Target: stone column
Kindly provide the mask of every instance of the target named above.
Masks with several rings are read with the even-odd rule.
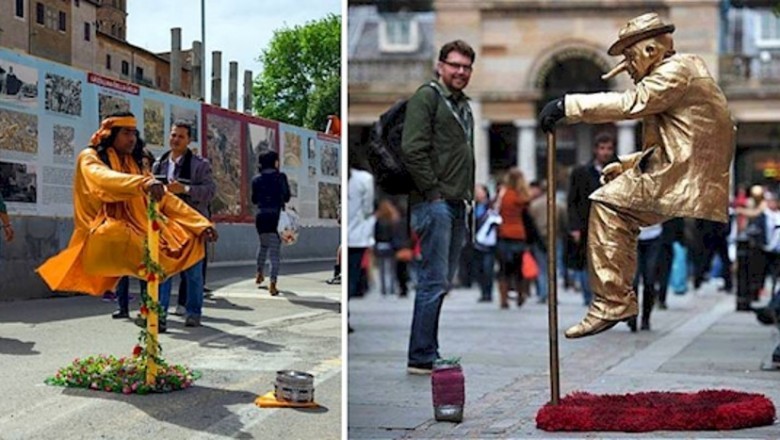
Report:
[[[229,76],[228,99],[228,108],[231,110],[237,110],[237,91],[238,69],[238,63],[235,61],[229,61]]]
[[[221,51],[212,51],[212,75],[211,88],[210,101],[212,105],[221,106],[221,58]]]
[[[181,28],[171,28],[171,35],[172,39],[171,42],[170,65],[170,93],[177,95],[181,95],[181,72],[182,68],[181,45]]]
[[[252,114],[253,102],[253,76],[251,70],[244,70],[244,82],[243,105],[243,109],[244,113],[248,114]]]
[[[482,116],[481,100],[474,99],[470,102],[474,123],[474,146],[475,168],[475,183],[487,183],[490,176],[489,169],[490,160],[489,145],[489,137],[490,121],[483,121]]]
[[[624,120],[616,123],[618,129],[617,144],[617,152],[618,156],[632,153],[636,151],[636,145],[635,128],[638,122],[634,120]]]
[[[522,171],[527,182],[530,182],[537,179],[536,135],[537,120],[532,119],[521,119],[513,121],[517,131],[517,167]]]
[[[203,82],[203,67],[204,65],[202,57],[202,43],[196,40],[192,42],[192,68],[191,73],[192,77],[191,84],[191,95],[195,100],[199,100],[203,99],[203,90],[202,86]]]

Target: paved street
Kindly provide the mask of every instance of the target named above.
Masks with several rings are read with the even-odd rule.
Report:
[[[145,396],[117,394],[47,386],[42,381],[75,358],[95,354],[129,355],[138,335],[138,328],[129,320],[115,321],[110,316],[116,305],[91,297],[70,297],[0,303],[0,435],[0,439],[140,439],[240,438],[245,439],[289,438],[294,439],[312,438],[337,439],[341,434],[341,336],[340,287],[323,283],[331,274],[331,263],[285,264],[279,279],[280,297],[271,298],[267,291],[254,286],[254,267],[210,268],[208,284],[215,289],[215,297],[204,302],[203,328],[186,328],[181,317],[169,318],[169,332],[160,336],[164,355],[169,362],[185,364],[204,373],[193,388],[178,392]],[[315,374],[315,400],[323,406],[319,410],[261,409],[253,404],[255,398],[273,389],[276,371],[283,369],[304,370]],[[131,292],[137,292],[137,283],[131,280]]]
[[[520,309],[499,310],[497,304],[477,303],[477,289],[455,289],[444,302],[439,333],[442,357],[459,356],[464,367],[467,397],[464,422],[460,424],[434,422],[429,376],[412,376],[405,373],[407,347],[413,300],[371,293],[366,298],[350,300],[351,322],[356,331],[349,336],[349,438],[775,438],[780,438],[780,425],[739,431],[711,432],[655,432],[644,434],[608,433],[549,433],[535,429],[535,414],[550,398],[547,322],[547,307],[532,299]],[[586,310],[578,293],[562,291],[559,295],[559,318],[562,395],[578,390],[600,393],[622,393],[654,390],[687,391],[715,388],[726,388],[767,394],[776,405],[780,404],[780,370],[761,371],[762,362],[767,361],[778,339],[777,331],[757,323],[752,313],[735,312],[735,296],[717,292],[715,282],[709,282],[699,291],[668,298],[669,310],[653,312],[652,331],[632,334],[624,323],[602,335],[574,341],[566,340],[561,332],[581,318]]]

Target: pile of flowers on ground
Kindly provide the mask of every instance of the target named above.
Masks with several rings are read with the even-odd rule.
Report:
[[[138,343],[133,350],[132,357],[123,357],[119,358],[109,355],[90,356],[82,359],[76,358],[71,365],[62,368],[52,377],[47,378],[45,382],[50,385],[83,388],[113,392],[145,394],[152,392],[168,392],[184,389],[192,386],[193,381],[200,377],[200,373],[181,365],[168,365],[161,355],[162,350],[157,336],[147,331],[144,324],[138,338]],[[161,266],[151,258],[147,239],[144,244],[144,260],[138,267],[139,276],[149,282],[162,280],[166,277]],[[151,312],[159,316],[163,313],[162,306],[143,290],[140,311],[140,319],[144,323]],[[157,212],[156,202],[149,200],[147,215],[155,232],[160,230],[159,220],[165,222],[165,218]],[[151,355],[157,367],[155,384],[146,385],[146,369]]]
[[[110,355],[91,356],[83,359],[76,358],[70,365],[59,369],[56,375],[47,379],[46,383],[50,385],[84,388],[128,394],[134,393],[145,394],[152,392],[168,392],[184,389],[192,386],[193,382],[200,377],[200,373],[181,365],[168,365],[164,362],[158,366],[155,386],[150,386],[145,383],[146,375],[146,359],[141,356],[142,348],[137,345],[134,350],[134,356],[117,358]]]

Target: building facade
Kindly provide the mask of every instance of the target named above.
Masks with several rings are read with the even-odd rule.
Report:
[[[156,54],[126,41],[127,0],[0,0],[0,46],[9,48],[112,78],[153,88],[183,96],[191,96],[191,53],[182,50],[181,90],[171,91],[170,76],[170,53]]]
[[[625,73],[606,83],[600,77],[623,58],[607,56],[607,49],[616,39],[619,29],[632,17],[652,11],[676,25],[675,48],[678,52],[695,53],[703,57],[713,75],[723,86],[740,129],[736,174],[737,180],[755,180],[753,165],[757,160],[764,168],[771,165],[771,153],[777,158],[778,130],[771,131],[780,115],[780,62],[775,61],[780,47],[780,27],[767,2],[704,0],[571,0],[567,1],[525,0],[486,2],[475,0],[436,0],[427,14],[435,24],[432,33],[419,41],[429,46],[417,51],[428,59],[419,59],[410,51],[400,61],[398,52],[382,51],[379,39],[382,27],[404,15],[419,14],[406,11],[380,12],[381,7],[362,3],[350,7],[349,54],[349,127],[361,136],[372,122],[396,100],[407,97],[431,75],[438,49],[445,42],[462,38],[476,50],[475,68],[467,93],[471,98],[476,122],[475,150],[478,182],[490,182],[511,166],[518,165],[529,180],[545,177],[546,141],[537,125],[537,114],[545,103],[566,93],[627,90],[633,85]],[[637,150],[641,126],[635,120],[615,124],[562,126],[557,131],[557,161],[562,175],[568,168],[591,159],[592,139],[599,131],[611,132],[618,140],[618,152],[622,154]],[[370,51],[358,50],[374,44]],[[366,41],[353,42],[353,36]]]

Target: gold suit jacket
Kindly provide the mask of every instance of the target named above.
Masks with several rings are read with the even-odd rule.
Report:
[[[708,71],[702,59],[696,55],[678,54],[665,59],[632,90],[620,93],[616,92],[565,95],[566,122],[606,123],[619,120],[643,118],[642,151],[620,158],[626,172],[593,193],[590,199],[639,211],[648,211],[671,217],[691,217],[726,222],[729,196],[730,167],[735,147],[735,127],[729,113],[725,97]]]

